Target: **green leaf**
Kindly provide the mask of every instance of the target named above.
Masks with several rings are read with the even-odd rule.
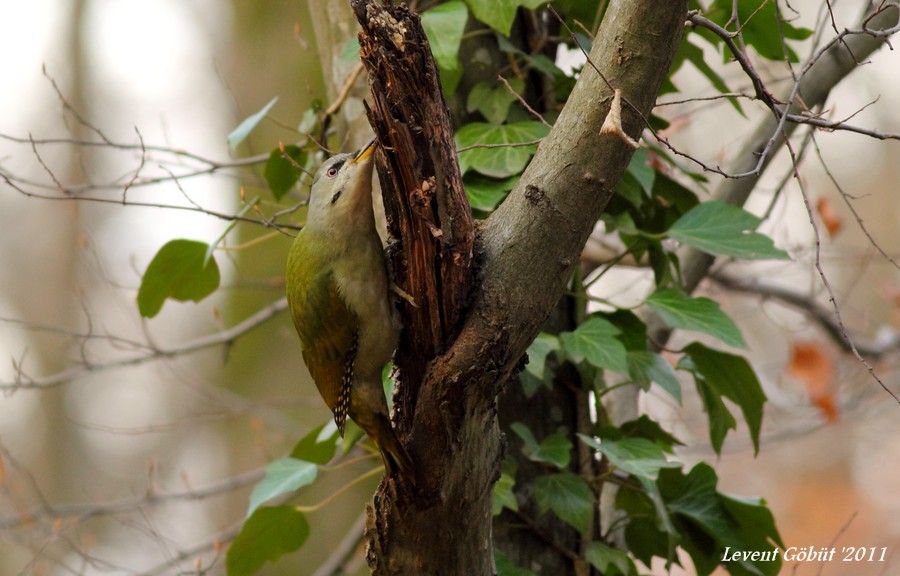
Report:
[[[742,209],[716,200],[700,203],[678,219],[668,231],[669,236],[690,246],[711,254],[751,259],[789,259],[787,253],[775,247],[771,239],[763,234],[754,231],[760,223],[760,219]]]
[[[239,144],[245,140],[246,138],[272,109],[278,100],[278,97],[273,97],[264,107],[254,114],[248,117],[244,120],[228,135],[227,140],[228,146],[234,151]]]
[[[530,460],[541,463],[549,464],[560,469],[566,468],[571,460],[572,444],[564,434],[558,432],[549,435],[538,443],[529,428],[522,423],[516,422],[510,425],[511,430],[523,440],[523,452]]]
[[[720,493],[720,499],[727,512],[739,525],[743,536],[748,540],[765,542],[770,540],[782,548],[785,546],[776,527],[772,512],[768,509],[766,501],[760,498],[750,498],[724,495]]]
[[[143,276],[137,296],[137,302],[140,313],[143,317],[150,318],[158,315],[167,297],[180,301],[191,301],[198,302],[216,290],[219,286],[220,278],[219,268],[214,258],[210,258],[204,266],[204,260],[210,245],[201,242],[181,239],[166,243],[153,258]]]
[[[677,52],[673,59],[673,63],[670,70],[670,78],[673,73],[678,70],[685,61],[689,61],[708,79],[715,89],[722,93],[730,93],[731,91],[720,75],[707,63],[702,49],[689,41],[687,35],[681,43]],[[742,116],[746,116],[737,98],[733,97],[727,97],[730,103]]]
[[[653,381],[680,403],[681,399],[681,385],[673,369],[665,359],[658,354],[645,351],[628,351],[627,356],[629,377],[641,386],[648,386]]]
[[[502,124],[507,118],[511,104],[517,100],[516,95],[504,86],[493,86],[485,82],[480,82],[471,89],[468,96],[466,106],[468,112],[478,111],[485,119],[494,124]],[[521,93],[524,89],[524,81],[515,78],[509,81],[512,90],[516,93]]]
[[[627,173],[631,174],[637,181],[648,198],[651,196],[656,176],[656,171],[649,163],[649,155],[646,149],[642,148],[635,152],[627,168]]]
[[[695,342],[686,347],[684,351],[691,361],[695,372],[700,378],[707,388],[702,394],[709,396],[725,397],[736,403],[740,408],[746,420],[755,451],[759,451],[759,437],[764,405],[766,397],[750,364],[742,357],[714,350]],[[721,439],[719,439],[717,453],[721,446]]]
[[[360,45],[358,37],[354,34],[351,38],[349,38],[343,46],[339,57],[341,61],[348,62],[352,62],[359,59],[360,51]]]
[[[422,13],[421,18],[422,25],[430,44],[433,55],[439,67],[443,70],[455,70],[459,68],[458,53],[468,18],[468,10],[465,4],[459,0],[454,0],[435,6]]]
[[[603,543],[594,541],[587,544],[585,548],[585,559],[604,576],[629,576],[637,573],[636,568],[627,553],[623,551],[609,546]]]
[[[550,510],[559,518],[583,533],[589,529],[592,522],[595,505],[595,496],[586,481],[581,477],[569,472],[563,472],[538,477],[532,484],[536,503],[542,513]]]
[[[338,430],[332,419],[313,429],[297,442],[290,454],[290,458],[321,465],[326,464],[334,457],[337,449]]]
[[[457,149],[463,150],[459,155],[460,168],[463,173],[474,170],[484,175],[496,178],[506,178],[521,173],[536,150],[537,144],[531,143],[544,137],[548,132],[548,128],[536,121],[524,121],[500,126],[487,123],[471,123],[462,127],[456,134]]]
[[[473,173],[469,173],[464,180],[465,189],[472,208],[483,212],[492,212],[506,197],[509,191],[513,189],[518,181],[518,176],[500,180],[493,179]]]
[[[771,553],[776,546],[783,546],[770,512],[763,501],[756,499],[740,499],[723,495],[717,489],[718,478],[715,472],[708,464],[699,463],[685,476],[681,471],[669,470],[661,472],[658,483],[660,493],[684,537],[680,544],[691,556],[699,574],[708,574],[720,563],[734,576],[774,576],[779,573],[781,562]],[[769,553],[770,557],[754,561],[737,559],[729,562],[721,562],[725,547],[748,552],[758,551]]]
[[[382,386],[388,407],[388,414],[393,410],[394,382],[392,375],[395,367],[392,361],[389,361],[382,369]]]
[[[496,568],[496,576],[537,576],[535,573],[527,569],[517,566],[504,554],[495,548],[494,557]]]
[[[701,332],[717,338],[729,345],[742,348],[747,346],[737,326],[720,308],[718,303],[708,298],[702,297],[691,297],[678,290],[667,288],[660,288],[647,299],[646,304],[656,311],[667,325],[673,328]]]
[[[275,199],[279,200],[296,184],[302,172],[298,167],[306,163],[305,154],[297,145],[285,145],[283,151],[277,147],[271,152],[264,169],[264,176]]]
[[[240,532],[229,548],[226,557],[227,576],[253,576],[266,562],[275,560],[288,553],[299,549],[309,536],[309,525],[303,514],[292,507],[283,506],[258,509],[244,524]]]
[[[587,445],[600,452],[607,457],[611,465],[624,472],[643,480],[655,481],[661,469],[666,468],[681,467],[681,463],[666,460],[665,454],[660,446],[651,441],[644,438],[625,438],[617,440],[604,439],[599,441],[587,435],[579,434],[580,439]]]
[[[585,321],[573,332],[565,332],[559,336],[567,355],[575,362],[586,360],[595,367],[613,370],[624,374],[628,374],[627,354],[624,345],[615,337],[621,331],[607,320],[597,317],[592,317]]]
[[[813,34],[812,30],[796,27],[787,19],[778,15],[776,3],[769,0],[742,0],[737,3],[739,20],[744,42],[755,49],[762,57],[772,60],[783,60],[785,47],[791,62],[798,62],[798,57],[795,51],[785,44],[784,40],[804,40]],[[732,0],[716,0],[706,12],[708,18],[723,26],[731,19],[733,4]],[[713,34],[705,30],[702,35],[709,39]],[[722,41],[715,37],[710,40],[715,43]],[[731,57],[729,52],[726,57]]]
[[[620,433],[627,437],[636,437],[648,439],[663,449],[663,451],[671,453],[672,449],[675,445],[684,445],[678,439],[661,428],[659,424],[655,421],[650,419],[647,415],[643,415],[636,419],[628,421],[622,424],[618,429]],[[605,429],[603,433],[605,435]]]
[[[548,1],[546,0],[466,0],[470,7],[475,18],[486,24],[504,36],[509,36],[515,19],[518,7],[522,6],[531,9],[535,9]]]
[[[524,369],[537,378],[543,380],[545,376],[547,355],[560,350],[560,343],[558,337],[551,334],[543,333],[539,333],[527,350],[528,362]]]
[[[504,508],[509,509],[514,511],[518,511],[518,504],[514,490],[515,483],[515,479],[513,475],[503,472],[494,486],[492,500],[492,515],[496,516],[500,514]]]
[[[251,515],[264,503],[274,498],[294,492],[300,488],[310,484],[317,478],[317,468],[316,464],[292,458],[284,458],[273,461],[266,467],[264,478],[256,485],[251,493],[247,516]]]

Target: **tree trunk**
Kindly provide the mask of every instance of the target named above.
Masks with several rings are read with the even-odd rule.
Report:
[[[410,360],[402,366],[398,425],[424,476],[416,490],[390,479],[380,486],[368,520],[369,562],[375,574],[437,574],[486,575],[494,573],[491,525],[491,495],[502,455],[496,401],[498,389],[518,370],[523,353],[562,294],[585,241],[634,152],[623,138],[598,133],[611,105],[613,88],[620,89],[627,103],[622,108],[623,129],[633,138],[641,133],[680,37],[686,13],[686,0],[660,4],[652,0],[613,3],[596,38],[590,61],[550,135],[546,138],[513,193],[480,229],[474,253],[480,268],[470,303],[463,295],[467,289],[466,214],[454,153],[445,142],[447,118],[427,44],[416,17],[404,7],[387,7],[375,0],[351,1],[364,30],[361,36],[362,54],[372,81],[372,122],[386,148],[377,157],[389,218],[400,223],[394,279],[411,294],[419,308],[405,306],[407,321],[399,357]],[[388,78],[416,82],[386,82]]]

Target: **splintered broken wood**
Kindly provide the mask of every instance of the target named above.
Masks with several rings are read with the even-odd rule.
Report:
[[[400,300],[403,329],[395,362],[399,368],[401,383],[396,401],[399,411],[397,424],[404,432],[410,428],[418,392],[429,362],[445,351],[456,335],[471,287],[474,234],[473,220],[457,162],[450,116],[442,94],[437,70],[419,17],[405,5],[390,6],[379,0],[350,0],[362,28],[359,34],[361,59],[367,69],[370,82],[370,101],[367,106],[369,119],[381,146],[375,154],[391,242],[388,252],[395,284],[414,301]]]

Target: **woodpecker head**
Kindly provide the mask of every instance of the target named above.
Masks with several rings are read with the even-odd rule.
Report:
[[[314,227],[352,229],[361,223],[366,223],[374,218],[371,195],[373,168],[373,154],[376,144],[374,139],[356,153],[347,153],[335,155],[324,162],[315,175],[311,189],[306,227]]]

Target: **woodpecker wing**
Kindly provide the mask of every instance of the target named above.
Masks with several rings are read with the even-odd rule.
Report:
[[[303,357],[321,395],[334,414],[336,423],[342,432],[349,407],[350,389],[357,344],[359,319],[348,307],[339,293],[330,268],[312,253],[302,247],[292,251],[288,264],[287,277],[287,287],[288,299],[294,325],[301,339]]]

